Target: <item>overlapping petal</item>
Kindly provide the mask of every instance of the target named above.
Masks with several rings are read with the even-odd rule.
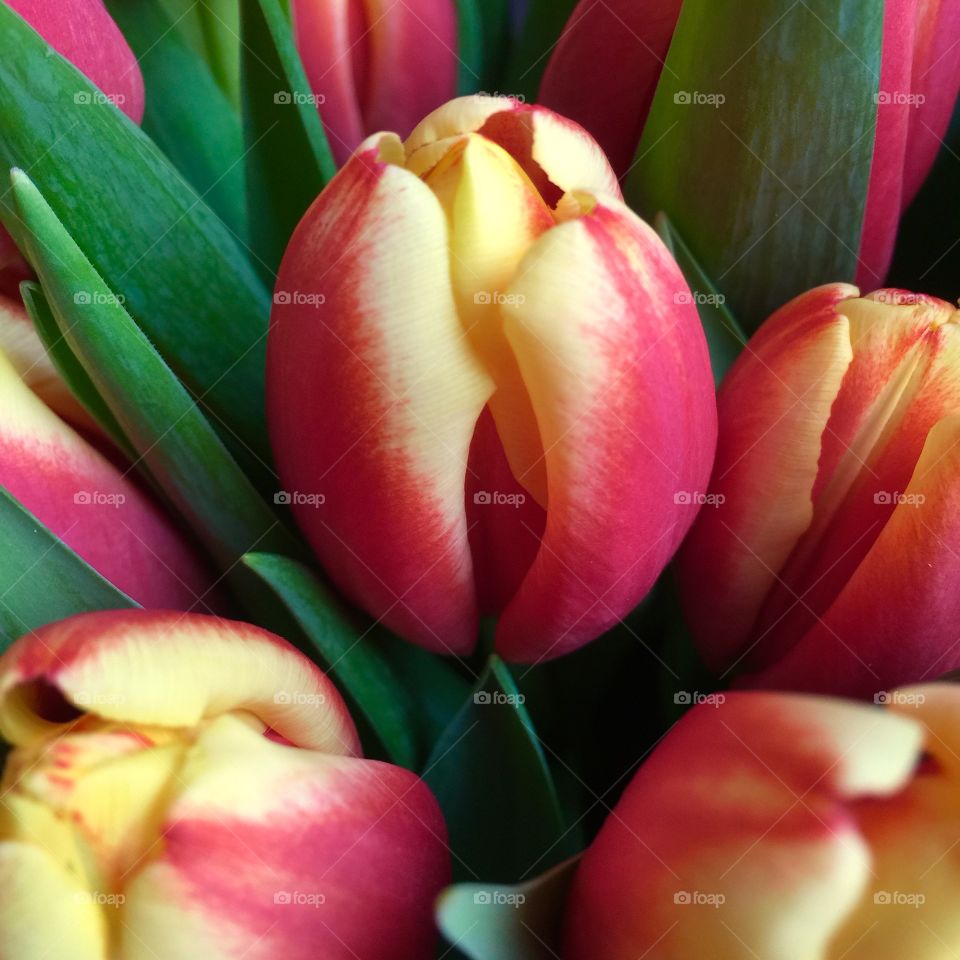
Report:
[[[448,225],[438,199],[422,181],[394,163],[404,160],[399,140],[387,135],[367,142],[321,196],[296,230],[279,272],[268,352],[268,400],[272,437],[281,476],[292,491],[324,498],[322,504],[295,504],[297,518],[326,569],[346,593],[397,632],[439,652],[464,652],[472,648],[476,623],[476,602],[463,502],[467,459],[476,422],[494,387],[473,351],[456,309],[450,266]]]
[[[497,649],[510,660],[539,660],[569,652],[622,618],[642,598],[687,531],[695,512],[682,495],[705,488],[713,458],[715,422],[707,352],[695,305],[677,266],[654,233],[616,200],[580,194],[583,216],[567,221],[539,239],[520,266],[503,309],[506,332],[532,400],[544,447],[549,501],[546,526],[538,555],[522,586],[504,612],[498,630]]]

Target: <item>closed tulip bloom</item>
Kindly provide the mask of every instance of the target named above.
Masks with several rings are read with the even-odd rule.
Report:
[[[934,161],[950,121],[960,85],[960,46],[954,42],[960,25],[960,0],[887,0],[884,6],[884,38],[879,85],[875,146],[856,279],[856,283],[873,288],[881,284],[891,262],[900,216],[918,192]],[[580,0],[569,20],[547,66],[539,93],[539,102],[583,124],[600,142],[621,177],[632,165],[682,8],[682,0]]]
[[[22,960],[69,956],[70,960],[277,960],[430,960],[433,940],[432,900],[449,876],[444,825],[436,802],[422,781],[406,770],[361,758],[355,728],[336,689],[317,668],[282,639],[253,626],[198,615],[114,611],[73,617],[23,637],[0,660],[0,731],[13,746],[5,771],[0,819],[0,921],[4,955]]]
[[[960,614],[960,443],[960,315],[954,306],[925,296],[887,289],[859,298],[856,288],[838,283],[808,292],[785,306],[764,324],[729,373],[719,393],[720,437],[711,488],[712,502],[701,513],[679,558],[687,616],[706,661],[718,672],[743,674],[742,684],[867,696],[902,683],[932,678],[960,665],[957,625]]]
[[[143,606],[181,609],[202,608],[210,601],[213,576],[156,502],[130,477],[131,468],[121,469],[56,414],[23,381],[7,357],[0,353],[0,488],[4,489],[110,582]],[[25,333],[26,346],[19,361],[29,375],[40,374],[41,367],[32,366],[30,333]],[[68,405],[55,380],[33,384]]]
[[[311,86],[319,100],[318,105],[335,158],[342,164],[367,135],[382,130],[396,130],[406,137],[423,116],[455,95],[457,76],[457,10],[453,0],[292,0],[291,7],[297,44]]]
[[[293,505],[298,520],[330,575],[350,597],[407,639],[439,652],[467,653],[475,643],[478,611],[501,614],[495,646],[508,659],[529,662],[560,655],[594,638],[633,609],[670,558],[696,512],[676,491],[698,490],[708,474],[715,442],[715,408],[707,350],[693,300],[678,268],[654,232],[620,201],[614,174],[594,141],[581,128],[549,111],[498,97],[456,99],[424,120],[404,145],[393,133],[368,139],[298,225],[280,268],[268,348],[268,403],[272,442],[285,488],[314,496]]]
[[[739,692],[691,709],[641,767],[579,865],[568,903],[565,960],[689,960],[693,957],[728,960],[756,957],[766,960],[948,960],[960,947],[960,855],[956,844],[960,829],[960,688],[935,684],[886,693],[886,709],[840,700],[791,694]]]

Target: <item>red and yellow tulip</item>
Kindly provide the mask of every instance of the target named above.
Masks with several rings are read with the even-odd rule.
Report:
[[[764,693],[734,693],[697,706],[683,718],[640,769],[580,864],[568,902],[566,960],[688,960],[692,957],[732,960],[758,956],[768,960],[942,960],[960,948],[958,831],[960,827],[960,688],[936,684],[889,692],[883,699],[887,709],[823,698]]]
[[[327,132],[334,157],[342,164],[366,136],[380,130],[397,130],[405,137],[423,116],[454,96],[457,77],[457,10],[453,0],[320,0],[292,0],[291,7],[297,44]]]
[[[780,309],[757,333],[726,378],[719,393],[720,433],[709,506],[701,513],[681,554],[680,570],[687,615],[706,661],[718,671],[744,673],[748,684],[868,696],[906,682],[933,679],[960,664],[957,636],[960,596],[955,586],[960,570],[960,314],[954,306],[932,298],[886,289],[861,298],[855,288],[837,283],[811,291]]]
[[[414,774],[388,764],[361,759],[355,728],[336,689],[316,667],[282,639],[253,626],[195,615],[133,611],[81,615],[23,637],[0,660],[0,732],[14,746],[5,770],[0,828],[0,918],[4,956],[27,960],[58,956],[79,960],[240,960],[356,960],[429,960],[434,936],[430,906],[450,873],[443,820],[432,794]]]
[[[211,601],[212,575],[157,503],[135,482],[130,469],[118,466],[44,404],[38,394],[49,398],[69,417],[78,407],[52,370],[26,316],[4,327],[4,338],[14,329],[23,333],[17,360],[25,376],[35,378],[33,393],[4,354],[0,352],[0,486],[25,506],[31,513],[108,580],[143,606],[179,609],[204,608]],[[84,425],[82,412],[74,421]]]
[[[960,47],[954,42],[960,25],[960,0],[885,0],[884,42],[878,98],[875,148],[860,249],[856,283],[872,288],[882,283],[890,263],[900,217],[918,191],[933,164],[949,124],[960,87]],[[581,123],[597,138],[620,175],[624,175],[633,162],[683,5],[681,0],[579,0],[549,61],[540,90],[539,101]]]
[[[369,138],[306,214],[289,244],[278,277],[268,350],[268,411],[276,460],[300,524],[330,575],[350,597],[403,636],[434,651],[466,653],[475,643],[478,611],[501,614],[495,646],[504,657],[527,662],[558,656],[594,638],[633,609],[672,555],[696,512],[676,491],[699,490],[709,471],[715,443],[715,406],[706,346],[693,299],[677,266],[654,232],[621,202],[614,173],[596,144],[580,127],[549,111],[500,98],[472,97],[451,102],[425,119],[404,144],[394,133]]]

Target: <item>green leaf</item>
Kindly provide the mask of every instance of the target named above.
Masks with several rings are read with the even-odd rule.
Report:
[[[628,199],[648,220],[661,210],[667,214],[704,270],[724,291],[734,312],[748,330],[754,330],[771,312],[796,295],[818,284],[854,278],[873,152],[884,5],[873,0],[810,0],[787,7],[779,0],[758,0],[738,7],[736,15],[714,0],[686,0],[626,190]]]
[[[109,288],[124,298],[128,311],[188,389],[210,413],[211,421],[238,458],[252,471],[269,458],[264,409],[265,342],[269,312],[268,293],[230,232],[147,136],[110,104],[100,102],[95,89],[75,68],[57,54],[10,8],[0,3],[0,102],[4,106],[0,131],[0,169],[24,167]],[[8,222],[14,213],[8,190],[0,197]]]
[[[437,924],[444,935],[457,949],[472,960],[553,960],[562,954],[561,938],[566,901],[579,858],[571,858],[531,881],[517,885],[501,885],[469,883],[450,886],[441,894],[436,907]]]
[[[726,304],[726,299],[692,255],[688,247],[673,227],[665,214],[659,213],[654,221],[657,231],[681,268],[694,296],[708,344],[715,381],[718,386],[748,340]]]
[[[108,0],[108,7],[138,59],[147,91],[143,128],[238,237],[246,235],[242,129],[238,116],[204,59],[192,49],[158,0]],[[208,11],[205,21],[215,15]]]
[[[484,66],[484,45],[483,26],[480,9],[480,0],[456,0],[458,23],[458,76],[457,91],[459,96],[477,93],[482,85],[482,77]]]
[[[0,634],[9,641],[53,621],[82,612],[138,606],[131,599],[112,585],[42,524],[4,489],[0,488]]]
[[[262,579],[285,605],[302,631],[307,642],[301,648],[330,675],[355,708],[352,712],[356,719],[362,716],[393,762],[411,768],[416,765],[418,754],[411,718],[413,707],[404,687],[398,682],[387,662],[369,636],[370,630],[360,630],[345,614],[334,596],[306,566],[285,557],[252,552],[243,558],[244,565]]]
[[[436,745],[422,776],[439,800],[447,822],[454,863],[454,878],[514,882],[547,865],[554,865],[571,853],[551,775],[523,701],[508,668],[493,655],[472,693]]]
[[[532,0],[522,29],[510,57],[506,73],[505,85],[507,92],[523,97],[531,103],[537,99],[540,82],[552,52],[578,0]]]
[[[60,375],[73,394],[132,462],[136,458],[136,454],[109,408],[104,402],[92,381],[62,336],[49,304],[40,286],[33,282],[25,282],[20,285],[21,296],[46,351]]]
[[[335,172],[336,168],[313,96],[293,40],[290,24],[277,0],[241,0],[242,48],[241,72],[244,129],[247,145],[246,166],[251,245],[271,282],[293,230],[308,207]]]
[[[288,550],[296,548],[219,439],[192,398],[127,313],[119,297],[104,283],[26,174],[16,170],[11,178],[27,252],[37,271],[60,332],[124,434],[139,453],[152,475],[222,564],[227,565],[251,549]]]

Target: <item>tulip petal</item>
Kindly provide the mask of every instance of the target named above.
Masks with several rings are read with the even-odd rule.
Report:
[[[946,418],[931,430],[910,482],[885,527],[847,585],[809,633],[780,660],[763,671],[745,678],[747,685],[828,692],[870,697],[904,683],[929,680],[960,665],[956,625],[960,620],[960,596],[954,588],[960,557],[955,546],[960,540],[960,492],[955,480],[960,470],[960,415]]]
[[[580,0],[570,17],[548,63],[540,88],[538,102],[583,125],[598,141],[620,177],[624,176],[633,160],[679,17],[682,0]]]
[[[575,190],[621,197],[616,176],[600,147],[581,126],[543,107],[527,105],[513,98],[482,96],[460,97],[434,111],[419,124],[405,143],[408,169],[418,175],[426,174],[450,148],[456,139],[468,133],[478,132],[499,145],[514,157],[536,186],[547,203],[553,207],[563,194]]]
[[[75,426],[94,431],[98,429],[90,416],[71,393],[49,358],[29,317],[19,302],[5,298],[0,293],[0,349],[7,357],[20,378],[49,408]]]
[[[353,60],[363,57],[365,26],[359,32],[355,26],[355,10],[359,10],[359,0],[291,0],[291,12],[297,45],[310,86],[316,96],[323,98],[319,108],[331,149],[338,163],[344,163],[365,135]]]
[[[856,905],[870,881],[870,854],[847,807],[852,799],[893,796],[908,782],[923,743],[923,727],[909,719],[843,702],[765,694],[732,694],[717,705],[700,705],[687,714],[641,768],[580,865],[569,899],[567,949],[570,960],[620,960],[624,957],[656,956],[660,960],[688,960],[707,949],[712,960],[738,960],[753,955],[771,960],[834,956],[827,948],[837,928]]]
[[[119,108],[138,124],[144,114],[144,94],[143,81],[137,60],[101,0],[6,0],[7,4],[28,22],[50,45],[75,66],[102,91],[113,98]]]
[[[494,386],[472,351],[456,309],[451,281],[448,228],[440,203],[424,183],[383,157],[403,158],[399,141],[386,136],[371,139],[336,177],[301,222],[290,243],[279,273],[268,351],[268,404],[272,439],[281,477],[288,490],[324,497],[322,505],[294,504],[295,515],[328,573],[351,598],[406,638],[438,652],[468,652],[475,642],[476,603],[464,508],[466,463],[476,423]]]
[[[317,960],[419,960],[432,954],[432,901],[450,876],[445,829],[436,801],[415,774],[391,765],[292,750],[259,737],[233,717],[222,717],[201,735],[184,770],[184,787],[168,812],[163,848],[130,883],[123,918],[123,956],[129,960],[207,958],[229,960],[241,954],[251,960]]]
[[[210,575],[153,500],[130,479],[61,420],[21,381],[10,362],[0,353],[0,484],[53,532],[114,585],[144,606],[184,609],[204,606],[204,598],[210,589]]]
[[[854,287],[836,283],[800,296],[775,313],[753,338],[724,381],[717,399],[721,428],[710,494],[717,498],[717,506],[702,511],[681,553],[679,567],[685,611],[704,657],[715,670],[728,666],[749,634],[780,569],[813,519],[813,492],[823,435],[836,397],[853,355],[847,319],[838,312],[838,303],[858,293]],[[768,522],[775,513],[777,524]]]
[[[545,450],[549,506],[541,549],[519,592],[503,614],[497,633],[497,650],[510,660],[533,661],[558,656],[592,639],[628,613],[639,602],[671,556],[694,518],[695,510],[683,503],[677,492],[703,490],[708,479],[715,441],[715,403],[707,350],[697,312],[679,269],[655,233],[618,201],[579,196],[585,216],[565,222],[541,237],[522,263],[502,310],[506,332],[531,396]]]
[[[3,932],[3,956],[23,960],[47,960],[54,957],[68,957],[72,960],[101,960],[108,955],[107,925],[101,909],[82,885],[39,846],[12,842],[0,842],[0,927]]]
[[[342,699],[328,678],[311,662],[282,639],[257,627],[207,616],[147,611],[111,611],[79,615],[47,626],[18,640],[0,661],[0,729],[9,741],[21,746],[58,730],[84,712],[123,724],[171,728],[196,726],[202,719],[230,711],[246,711],[267,727],[297,746],[350,756],[360,752],[356,732]],[[52,711],[47,692],[56,691],[67,703]]]

